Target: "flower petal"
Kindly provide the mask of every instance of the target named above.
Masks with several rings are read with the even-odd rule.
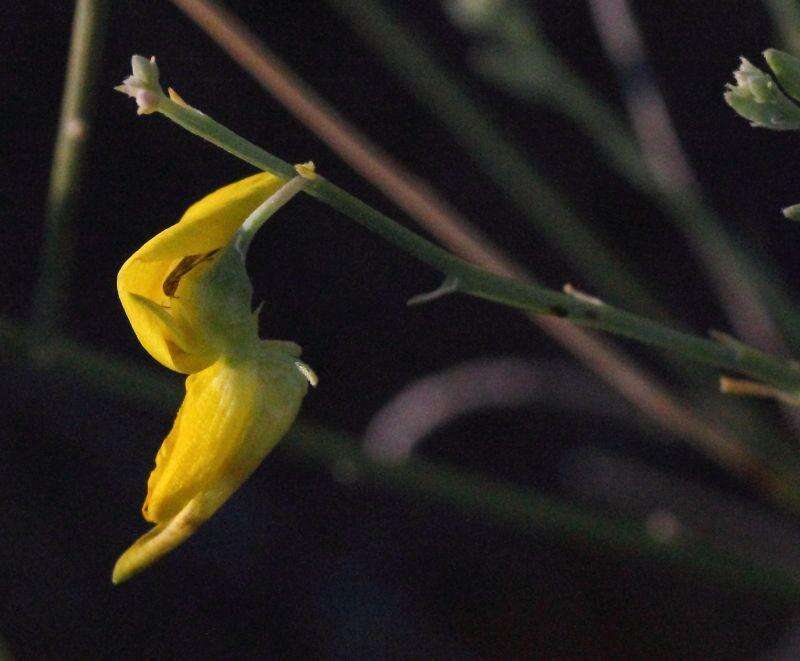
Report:
[[[260,173],[224,187],[207,196],[189,208],[178,223],[168,228],[149,241],[128,259],[119,271],[117,282],[119,296],[135,333],[145,349],[161,364],[178,372],[191,373],[208,366],[217,357],[196,314],[196,306],[192,300],[192,288],[218,257],[214,251],[226,245],[247,216],[283,184],[281,180],[267,173]],[[167,279],[174,280],[172,290],[165,291]],[[197,260],[184,261],[189,256],[197,256]],[[148,300],[152,305],[143,304],[142,298]]]
[[[224,367],[223,363],[219,362],[202,371],[191,375],[186,380],[186,396],[177,415],[174,426],[162,445],[156,458],[156,465],[148,481],[148,494],[143,507],[144,517],[151,522],[160,523],[175,515],[197,494],[213,488],[227,473],[235,459],[237,449],[241,446],[254,417],[256,379],[250,370],[241,372]]]
[[[267,364],[262,361],[229,364],[221,360],[187,378],[186,395],[173,427],[158,453],[155,467],[148,481],[148,493],[143,508],[144,518],[154,523],[161,523],[176,515],[192,498],[201,493],[207,494],[209,517],[240,486],[292,425],[308,385],[294,365],[293,357],[287,357]]]
[[[134,293],[120,293],[120,299],[137,337],[145,349],[159,362],[169,368],[182,373],[192,373],[203,369],[213,362],[215,355],[204,344],[201,339],[191,332],[188,325],[180,323],[179,317],[173,316],[168,310],[147,298]]]
[[[136,540],[120,557],[115,564],[112,574],[112,583],[118,584],[130,578],[188,539],[210,515],[206,513],[205,495],[201,494],[187,503],[177,515],[163,523],[159,524]]]
[[[219,189],[189,207],[178,223],[166,229],[145,244],[134,255],[141,261],[161,261],[184,257],[188,255],[204,254],[227,245],[244,220],[285,182],[269,173],[259,173]]]

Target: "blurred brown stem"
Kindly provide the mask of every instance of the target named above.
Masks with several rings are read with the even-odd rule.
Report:
[[[727,377],[720,377],[720,391],[726,394],[755,397],[775,400],[793,407],[800,407],[800,398],[792,394],[764,384],[744,379],[738,379]]]
[[[786,348],[758,288],[740,259],[717,218],[702,199],[697,178],[684,152],[670,117],[665,100],[652,76],[648,74],[645,47],[628,0],[590,0],[589,5],[600,39],[622,82],[626,108],[643,161],[655,185],[676,218],[692,218],[692,223],[683,223],[681,227],[707,271],[732,325],[747,343],[772,353],[785,353]]]

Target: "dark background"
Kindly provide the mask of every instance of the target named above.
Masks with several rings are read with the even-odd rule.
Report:
[[[22,360],[3,359],[0,476],[0,632],[14,658],[466,658],[656,656],[749,658],[775,646],[790,624],[794,605],[765,594],[732,589],[674,567],[543,536],[524,536],[442,506],[339,480],[276,451],[228,504],[195,537],[131,583],[112,588],[109,574],[117,555],[147,527],[138,513],[154,454],[172,421],[69,378],[41,378]],[[247,166],[156,116],[136,117],[133,102],[111,90],[127,75],[130,54],[157,55],[164,81],[197,107],[291,163],[312,159],[330,180],[404,222],[411,222],[332,154],[168,2],[112,3],[99,81],[96,118],[74,233],[76,255],[64,332],[70,337],[157,371],[136,342],[115,295],[115,273],[128,255],[205,193],[252,172]],[[263,333],[297,341],[321,380],[303,406],[303,418],[359,437],[377,409],[412,379],[476,357],[559,358],[563,352],[519,314],[458,296],[410,309],[404,301],[437,285],[439,277],[313,199],[300,197],[261,233],[250,254],[256,297],[264,299]],[[796,278],[800,228],[783,220],[777,210],[800,200],[795,164],[799,137],[750,129],[723,104],[721,91],[742,53],[752,58],[776,41],[761,3],[640,3],[634,3],[658,80],[707,196],[735,233],[749,238],[790,279]],[[552,287],[580,282],[452,140],[335,13],[322,3],[229,1],[228,5],[329,102],[401,161],[442,191],[453,204]],[[591,143],[568,122],[541,107],[516,102],[468,73],[469,39],[450,24],[438,3],[399,2],[395,10],[492,111],[506,135],[522,145],[587,220],[609,234],[680,319],[698,332],[727,326],[684,242],[656,209],[606,168]],[[4,33],[0,253],[3,316],[27,320],[37,273],[43,213],[71,22],[71,4],[33,1],[0,9]],[[532,406],[470,415],[436,432],[421,448],[421,454],[550,493],[562,491],[560,467],[575,449],[590,445],[629,454],[660,468],[750,498],[749,492],[691,449],[653,445],[623,422]],[[537,2],[543,25],[565,58],[607,99],[618,103],[618,91],[583,2]]]

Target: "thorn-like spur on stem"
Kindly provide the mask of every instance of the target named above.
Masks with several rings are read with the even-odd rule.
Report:
[[[414,296],[407,301],[407,306],[413,306],[429,302],[443,297],[449,294],[454,293],[458,290],[459,286],[458,278],[449,276],[446,276],[444,280],[440,286],[431,292],[424,293]]]
[[[192,108],[172,87],[168,87],[167,90],[169,98],[174,102],[186,108]]]
[[[314,181],[317,177],[315,168],[315,164],[311,161],[300,164],[296,164],[294,168],[298,175],[309,181]]]
[[[562,289],[564,293],[586,303],[597,306],[605,305],[602,300],[579,290],[569,283],[566,283]]]
[[[316,387],[318,385],[319,381],[318,377],[315,371],[308,365],[300,360],[296,360],[295,365],[301,373],[307,379],[309,383],[312,387]]]
[[[773,399],[782,403],[793,406],[800,406],[800,397],[795,395],[764,384],[748,380],[738,379],[722,376],[720,379],[720,393],[743,396],[749,396],[768,399]]]

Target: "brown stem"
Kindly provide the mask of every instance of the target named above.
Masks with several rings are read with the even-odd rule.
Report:
[[[768,399],[773,399],[782,403],[795,407],[800,406],[800,397],[780,390],[768,385],[744,379],[737,379],[724,376],[720,378],[720,390],[722,393],[742,396],[749,396]]]

